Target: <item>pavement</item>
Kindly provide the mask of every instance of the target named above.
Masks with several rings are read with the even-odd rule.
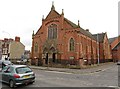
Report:
[[[75,69],[63,68],[59,68],[49,67],[35,66],[29,66],[33,69],[37,69],[41,70],[52,71],[63,72],[75,74],[90,74],[97,73],[103,71],[104,71],[111,68],[112,66],[116,65],[116,63],[110,62],[108,63],[101,63],[103,64],[89,66],[88,68],[82,69]]]

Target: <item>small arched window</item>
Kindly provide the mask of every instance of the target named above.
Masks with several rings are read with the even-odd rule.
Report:
[[[74,46],[75,43],[73,38],[71,38],[70,41],[69,45],[70,51],[74,51],[75,49],[75,44]]]
[[[38,45],[39,44],[35,43],[35,52],[38,52]]]
[[[48,28],[48,39],[56,39],[57,37],[57,25],[55,24],[51,24]]]

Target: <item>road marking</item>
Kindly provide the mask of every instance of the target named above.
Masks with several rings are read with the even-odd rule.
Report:
[[[72,73],[65,72],[55,71],[44,71],[47,72],[57,73],[66,74],[74,74]]]
[[[117,87],[119,86],[107,86],[112,88],[116,88],[120,89],[120,88]]]

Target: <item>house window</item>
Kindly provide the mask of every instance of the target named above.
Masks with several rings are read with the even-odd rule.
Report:
[[[57,37],[57,25],[55,24],[51,24],[48,28],[48,39],[56,39]]]
[[[74,51],[75,50],[75,46],[74,43],[75,43],[73,38],[71,38],[70,41],[69,45],[70,51]]]
[[[38,44],[36,42],[35,47],[35,52],[38,52]]]
[[[72,56],[71,55],[70,60],[74,60],[75,58]]]

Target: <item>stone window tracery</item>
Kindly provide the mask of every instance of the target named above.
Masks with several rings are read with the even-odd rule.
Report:
[[[48,28],[48,39],[56,39],[57,37],[57,25],[55,24],[51,24]]]

